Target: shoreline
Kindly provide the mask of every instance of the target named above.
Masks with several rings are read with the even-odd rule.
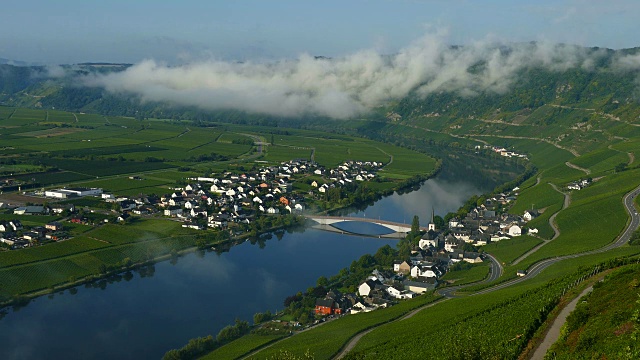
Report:
[[[192,253],[199,250],[208,251],[218,251],[212,248],[230,244],[229,248],[250,238],[250,234],[246,233],[214,243],[207,243],[205,249],[201,249],[197,246],[188,247],[178,251],[174,254],[170,253],[164,254],[142,262],[134,263],[128,266],[123,266],[100,275],[89,275],[71,282],[66,282],[52,286],[52,287],[18,295],[7,301],[0,303],[0,311],[12,306],[17,307],[23,307],[29,304],[33,300],[40,297],[80,286],[80,285],[92,283],[147,266],[153,265],[159,262],[170,260],[175,256],[180,256]],[[442,161],[438,160],[435,167],[429,174],[423,175],[417,175],[403,181],[399,185],[384,191],[377,192],[378,198],[374,200],[374,203],[401,190],[407,189],[416,185],[421,185],[426,181],[438,175],[442,167]],[[267,229],[259,232],[255,236],[259,236],[280,230],[302,225],[306,228],[309,226],[304,223],[300,224],[297,220],[296,223],[289,225],[284,225]],[[362,202],[355,202],[350,204],[316,213],[318,215],[326,214],[337,211],[343,210],[364,203]],[[368,203],[367,207],[372,205]]]

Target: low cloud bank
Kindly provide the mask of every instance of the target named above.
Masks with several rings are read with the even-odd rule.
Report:
[[[234,109],[280,116],[318,115],[342,119],[358,116],[388,101],[402,98],[413,92],[423,96],[440,91],[455,92],[465,97],[485,92],[505,93],[517,79],[518,71],[530,67],[543,67],[556,71],[579,67],[590,71],[599,58],[606,56],[605,50],[595,51],[575,46],[543,43],[512,44],[508,45],[482,41],[461,47],[448,46],[445,35],[438,33],[427,35],[393,55],[384,55],[371,50],[365,50],[337,59],[318,58],[305,54],[296,59],[269,63],[208,61],[174,67],[147,60],[133,66],[122,72],[86,77],[82,80],[86,86],[104,87],[108,92],[134,94],[144,101],[159,101],[211,110],[218,109]],[[635,70],[640,68],[640,55],[629,55],[615,59],[613,65],[623,70]]]

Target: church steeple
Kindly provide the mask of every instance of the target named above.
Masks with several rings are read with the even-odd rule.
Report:
[[[430,223],[428,225],[428,230],[431,231],[435,231],[436,229],[434,219],[434,209],[432,206],[432,213]]]

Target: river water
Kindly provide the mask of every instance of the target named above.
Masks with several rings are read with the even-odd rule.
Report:
[[[387,244],[395,246],[396,240],[357,237],[307,228],[303,231],[287,232],[258,243],[245,242],[219,254],[214,252],[189,254],[172,263],[167,261],[156,264],[150,269],[125,274],[117,278],[35,299],[25,307],[5,309],[0,322],[0,335],[3,340],[0,349],[0,359],[158,359],[168,350],[181,347],[191,338],[214,334],[237,318],[251,322],[253,314],[267,310],[274,312],[283,308],[284,298],[315,285],[317,278],[335,274],[365,253],[374,254],[378,248]],[[433,208],[438,216],[457,210],[470,196],[488,191],[491,184],[478,185],[467,176],[452,176],[443,170],[436,178],[428,180],[416,191],[388,196],[363,210],[350,210],[347,215],[410,223],[413,216],[418,215],[423,226],[429,221]],[[375,233],[370,224],[352,222],[350,230],[362,233]]]

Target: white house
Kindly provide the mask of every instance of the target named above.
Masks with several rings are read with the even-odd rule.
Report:
[[[363,283],[359,286],[358,291],[359,295],[362,296],[369,296],[369,295],[373,289],[378,288],[384,288],[384,286],[380,281],[368,279]]]
[[[351,309],[351,314],[356,314],[362,312],[369,312],[377,309],[375,308],[377,307],[368,306],[362,303],[363,302],[357,302]]]
[[[526,221],[530,221],[540,215],[539,214],[536,210],[526,210],[523,215],[523,219]]]
[[[418,245],[423,250],[429,247],[433,247],[437,248],[438,246],[438,242],[440,242],[436,239],[420,239]]]
[[[482,263],[483,261],[479,254],[475,253],[465,253],[464,256],[463,261],[474,264],[475,263]]]
[[[438,277],[437,276],[437,275],[434,271],[432,266],[416,265],[411,268],[411,276],[415,278],[419,277],[432,278]]]
[[[270,214],[276,214],[277,212],[277,210],[275,208],[271,207],[270,206],[267,210],[267,213]]]
[[[386,288],[386,292],[391,296],[397,299],[409,299],[415,297],[416,294],[413,292],[405,290],[399,290],[392,286],[390,286]]]
[[[170,216],[174,217],[182,214],[183,212],[184,211],[180,208],[171,208],[169,209],[165,209],[164,211],[164,215],[166,216]]]
[[[448,252],[452,252],[457,249],[458,245],[457,241],[453,241],[448,239],[448,240],[445,241],[444,249]]]
[[[513,237],[520,236],[522,235],[522,228],[519,226],[514,224],[509,227],[508,226],[507,232],[509,235]]]
[[[573,184],[570,184],[566,187],[570,190],[581,190],[582,188],[580,184],[576,183],[571,183]]]

